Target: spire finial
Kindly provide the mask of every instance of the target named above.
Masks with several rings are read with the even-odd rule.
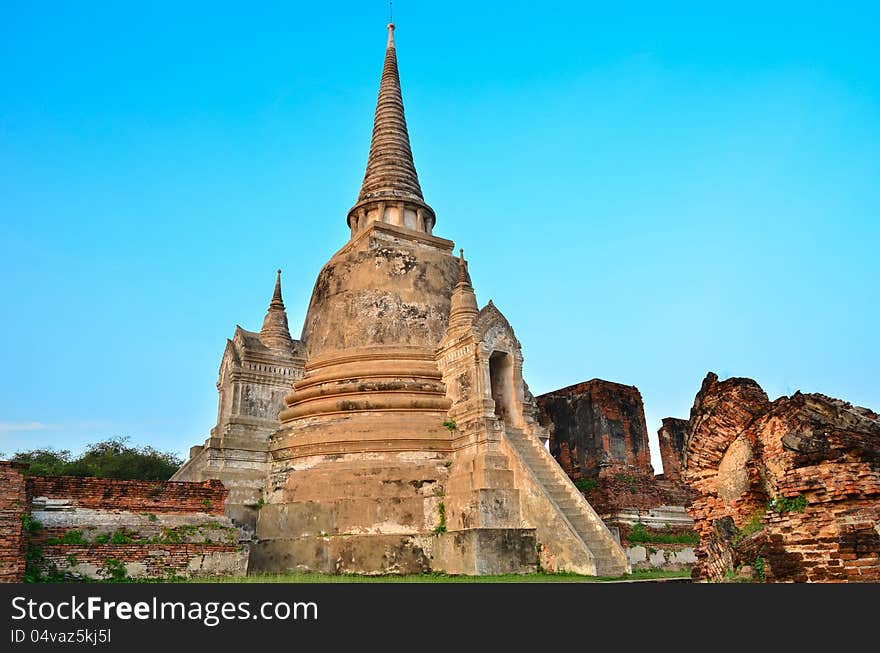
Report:
[[[478,312],[475,295],[468,270],[467,262],[464,257],[463,248],[459,248],[458,262],[458,279],[452,294],[448,327],[454,329],[471,325]]]
[[[389,0],[389,23],[393,25],[393,0]]]
[[[462,284],[471,285],[471,282],[467,267],[467,263],[464,258],[463,253],[463,248],[460,248],[460,254],[458,262],[459,266],[457,284]]]
[[[281,269],[277,269],[276,282],[272,300],[270,306],[275,306],[279,305],[283,310],[284,306],[281,291]]]
[[[395,26],[393,22],[389,22],[387,26],[388,32],[388,37],[387,48],[392,49],[396,48],[395,47],[393,32],[394,33]]]
[[[276,270],[276,279],[274,291],[261,331],[261,340],[268,346],[286,346],[291,340],[281,289],[281,268]]]

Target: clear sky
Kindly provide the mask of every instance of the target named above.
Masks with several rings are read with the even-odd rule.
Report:
[[[523,346],[526,379],[535,394],[596,377],[638,386],[644,398],[657,472],[656,431],[663,416],[686,416],[705,373],[755,378],[773,398],[799,390],[821,392],[880,409],[880,261],[880,59],[878,2],[609,3],[529,2],[431,3],[397,0],[394,9],[399,64],[413,152],[426,200],[437,212],[436,233],[464,247],[480,304],[492,299],[510,320]],[[223,349],[236,324],[257,331],[270,300],[276,267],[281,267],[291,331],[298,336],[318,270],[349,236],[344,220],[362,181],[385,45],[387,2],[146,3],[94,2],[0,3],[0,286],[2,293],[0,403],[0,452],[50,446],[79,451],[84,444],[117,435],[181,454],[205,439],[216,418],[216,376]]]

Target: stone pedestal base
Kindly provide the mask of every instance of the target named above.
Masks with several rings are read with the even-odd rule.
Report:
[[[434,544],[434,557],[431,569],[452,574],[480,575],[493,574],[524,574],[537,572],[537,558],[535,529],[508,529],[480,528],[437,534]]]
[[[432,535],[397,535],[363,534],[359,535],[310,536],[268,540],[252,545],[249,566],[250,573],[281,573],[287,571],[299,571],[332,574],[355,574],[372,575],[395,574],[418,574],[431,572],[430,549],[432,545]]]

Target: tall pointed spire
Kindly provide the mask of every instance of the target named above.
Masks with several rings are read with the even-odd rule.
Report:
[[[281,347],[289,345],[292,340],[289,331],[288,322],[281,292],[281,270],[278,268],[274,291],[260,334],[261,341],[266,345],[272,347]]]
[[[434,212],[424,201],[413,159],[403,105],[394,38],[395,24],[389,23],[385,59],[374,119],[372,138],[367,165],[357,204],[349,211],[348,220],[353,235],[368,223],[374,221],[391,223],[429,233],[435,221]]]
[[[382,196],[394,198],[409,197],[419,200],[423,198],[413,160],[404,112],[394,39],[394,24],[389,22],[386,52],[374,120],[373,132],[367,167],[358,200]]]

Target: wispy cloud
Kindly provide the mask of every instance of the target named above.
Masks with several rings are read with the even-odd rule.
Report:
[[[52,428],[51,426],[40,422],[0,422],[0,432],[16,432],[35,431],[46,430]]]
[[[35,421],[27,422],[0,422],[0,433],[17,433],[37,431],[92,430],[100,430],[116,427],[115,421],[96,419],[94,420],[88,420],[60,423],[47,423]]]

